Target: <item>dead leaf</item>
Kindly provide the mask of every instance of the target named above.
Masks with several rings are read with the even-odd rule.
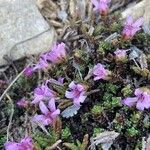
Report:
[[[144,136],[142,139],[142,150],[150,150],[150,134],[148,138],[147,139],[146,141]]]
[[[76,8],[75,0],[70,0],[69,9],[70,15],[73,19],[75,21],[77,17],[77,13]]]
[[[142,69],[147,69],[148,67],[146,56],[144,53],[142,53],[139,58],[138,60],[140,64]]]
[[[87,148],[89,141],[89,136],[90,135],[86,134],[83,139],[82,146],[82,148],[81,146],[82,150],[87,150]]]
[[[59,139],[62,131],[62,122],[60,118],[61,117],[57,117],[54,122],[53,124],[53,128],[55,133],[56,134],[58,139]]]
[[[107,38],[105,40],[106,42],[111,43],[112,43],[115,39],[116,41],[119,36],[120,35],[116,32],[112,34]]]
[[[78,13],[80,16],[82,20],[84,20],[86,15],[86,9],[87,1],[85,0],[79,0],[81,1],[77,1],[77,9]]]
[[[80,108],[80,106],[73,105],[67,108],[61,113],[62,117],[67,118],[73,117],[73,116],[77,114],[77,113]]]
[[[109,150],[109,149],[113,143],[113,142],[119,135],[120,134],[114,131],[105,131],[105,132],[98,134],[97,135],[94,139],[93,137],[93,143],[91,143],[90,149],[93,145],[97,145],[101,144],[102,145],[102,149],[105,150]]]

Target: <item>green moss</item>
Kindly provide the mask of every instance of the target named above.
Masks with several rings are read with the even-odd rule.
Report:
[[[130,120],[135,124],[136,124],[140,121],[142,113],[140,112],[135,112],[131,115],[131,119]]]
[[[82,122],[83,124],[87,122],[88,120],[89,115],[90,117],[90,113],[87,113],[83,114],[83,115],[81,119],[82,119]]]
[[[103,110],[104,109],[101,105],[97,104],[96,106],[95,104],[91,111],[92,114],[97,115],[95,114],[100,114]]]
[[[3,149],[3,146],[6,141],[6,135],[0,135],[0,149]]]
[[[101,41],[103,42],[100,42],[99,47],[99,51],[105,51],[103,52],[108,51],[112,51],[112,44],[105,41]]]
[[[115,129],[117,132],[121,132],[124,127],[124,119],[122,115],[118,113],[116,113],[115,119],[113,121],[113,125]]]
[[[124,97],[130,96],[131,95],[133,91],[131,89],[130,85],[128,85],[124,87],[121,91]]]
[[[121,97],[112,97],[112,107],[122,106],[121,101]]]
[[[138,33],[137,35],[136,33],[135,39],[140,42],[143,41],[147,41],[148,39],[148,38],[147,34],[143,33]]]
[[[139,132],[136,128],[132,127],[128,129],[127,130],[127,135],[131,137],[137,136],[139,133]]]
[[[142,141],[137,141],[136,145],[134,150],[141,150],[142,148]]]
[[[115,85],[110,83],[107,83],[105,87],[105,88],[107,92],[112,92],[110,93],[116,94],[118,89],[119,88]]]
[[[94,32],[94,36],[96,36],[103,32],[104,30],[105,32],[105,27],[101,25],[96,25],[98,26],[95,26]]]
[[[69,138],[70,135],[71,137],[71,133],[69,128],[68,127],[64,127],[66,128],[62,129],[62,133],[61,136],[63,140],[65,140]]]
[[[105,131],[103,128],[94,128],[93,133],[93,137],[95,137],[99,134]]]
[[[111,31],[114,32],[120,32],[120,31],[122,27],[123,26],[119,23],[115,22],[111,25]]]
[[[122,132],[122,129],[125,127],[123,125],[116,123],[114,126],[115,130],[118,132]]]
[[[43,149],[48,146],[53,145],[57,140],[57,136],[51,128],[49,132],[51,134],[48,135],[40,131],[37,132],[32,135],[33,138],[37,146],[41,148],[42,149]]]

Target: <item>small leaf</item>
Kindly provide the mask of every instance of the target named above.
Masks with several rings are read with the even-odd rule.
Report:
[[[71,150],[78,150],[78,147],[73,143],[63,143],[63,147],[64,146]]]
[[[132,60],[136,58],[139,58],[140,56],[143,52],[135,46],[133,46],[129,49],[131,49],[131,53],[129,55],[129,60]]]
[[[61,134],[62,128],[62,122],[60,118],[61,117],[57,117],[54,122],[53,124],[53,128],[55,133],[57,137],[57,139],[59,139]]]
[[[63,100],[58,106],[59,109],[63,109],[67,108],[67,107],[72,105],[72,102],[69,100]]]
[[[61,113],[62,117],[67,118],[72,117],[77,114],[77,112],[80,108],[80,106],[73,105],[67,108]]]
[[[113,143],[113,142],[119,135],[120,134],[114,131],[105,131],[105,132],[98,134],[94,139],[93,137],[93,142],[90,147],[94,146],[92,145],[97,145],[102,144],[102,149],[105,150],[109,150],[109,149]]]
[[[138,60],[140,64],[142,69],[147,69],[148,67],[146,56],[144,53],[142,53],[139,58]]]

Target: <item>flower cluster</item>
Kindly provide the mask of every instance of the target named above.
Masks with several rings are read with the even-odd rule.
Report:
[[[56,106],[56,98],[59,98],[56,92],[49,88],[48,83],[53,83],[57,85],[65,88],[64,83],[64,78],[59,78],[58,81],[53,79],[48,80],[43,84],[35,88],[33,94],[34,92],[33,101],[30,103],[39,106],[40,114],[35,114],[31,121],[42,124],[44,126],[52,125],[57,117],[60,115],[60,110]],[[44,70],[49,67],[49,63],[53,64],[59,64],[67,60],[67,56],[65,48],[65,44],[62,42],[62,43],[54,45],[50,51],[45,53],[40,56],[38,63],[28,67],[24,68],[24,76],[30,76],[36,71],[40,69]],[[129,107],[136,106],[137,109],[142,110],[150,108],[150,93],[149,89],[145,88],[137,88],[134,93],[135,97],[128,97],[123,100],[123,104],[129,106]],[[86,86],[80,83],[73,81],[69,84],[69,88],[63,93],[65,97],[72,100],[74,105],[72,106],[78,106],[79,109],[81,105],[87,97],[87,90]],[[126,19],[124,28],[122,33],[122,37],[126,40],[132,39],[136,32],[140,30],[143,23],[143,19],[141,16],[137,21],[133,21],[132,15]],[[31,137],[27,137],[18,142],[8,142],[4,144],[5,150],[33,150],[34,146]],[[107,80],[111,78],[112,72],[106,69],[104,65],[99,63],[92,68],[91,75],[94,81],[101,80]],[[94,11],[99,11],[101,15],[107,16],[109,9],[108,7],[111,0],[92,0],[92,4],[94,5]],[[121,49],[117,49],[114,53],[116,61],[122,61],[126,60],[127,56],[127,50]],[[17,102],[17,106],[25,108],[29,106],[29,102],[23,98]]]
[[[4,144],[5,150],[33,150],[34,148],[34,147],[31,137],[27,137],[23,139],[19,142],[7,142]]]
[[[94,6],[94,11],[99,11],[101,15],[107,15],[108,13],[109,7],[108,6],[111,1],[112,0],[92,0],[92,2]]]
[[[23,108],[27,108],[29,104],[29,100],[28,102],[25,98],[21,98],[23,99],[20,99],[17,103],[18,106]]]
[[[80,84],[76,84],[73,80],[69,85],[69,89],[70,90],[66,91],[65,96],[68,98],[73,100],[74,105],[80,106],[80,103],[83,103],[87,96],[86,95],[86,90],[84,86]]]
[[[51,100],[49,100],[48,105],[47,107],[42,100],[39,104],[40,111],[43,113],[40,115],[36,115],[33,117],[33,121],[35,122],[39,122],[45,126],[51,124],[52,124],[56,117],[60,114],[60,110],[58,109],[56,109],[55,100],[54,98],[51,98]]]
[[[119,49],[117,49],[114,53],[116,57],[116,61],[122,61],[126,60],[127,56],[127,50]]]
[[[105,69],[103,65],[99,63],[98,64],[94,66],[93,70],[94,80],[97,81],[95,80],[105,79],[103,80],[107,79],[107,78],[111,73],[109,70]]]
[[[137,89],[136,89],[134,93],[135,95],[135,97],[127,97],[127,98],[123,100],[123,103],[128,106],[131,107],[136,105],[136,108],[140,110],[144,110],[146,107],[146,109],[150,108],[150,93],[149,89],[145,88],[139,88]]]
[[[143,17],[140,18],[134,22],[132,16],[128,16],[125,22],[125,24],[122,34],[124,39],[129,40],[127,39],[132,39],[133,37],[136,33],[136,32],[140,30],[142,25],[143,25],[144,20]]]
[[[48,81],[46,81],[46,83],[36,88],[35,87],[34,94],[34,101],[33,99],[32,104],[36,104],[43,100],[50,100],[51,98],[55,98],[57,94],[57,93],[49,88],[47,84],[48,84]]]
[[[48,62],[50,62],[54,64],[58,64],[61,63],[66,60],[66,54],[65,45],[63,42],[57,45],[56,44],[52,47],[51,51],[48,52],[41,55],[38,63],[33,66],[35,67],[26,67],[24,71],[24,75],[27,76],[31,76],[33,72],[34,72],[39,69],[44,69],[48,67],[49,66]]]

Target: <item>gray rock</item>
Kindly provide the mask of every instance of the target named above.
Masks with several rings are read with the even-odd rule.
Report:
[[[27,55],[36,54],[46,51],[51,47],[53,42],[55,39],[55,32],[53,28],[48,25],[38,10],[36,6],[36,1],[34,0],[0,0],[0,65],[4,65],[7,62],[3,59],[4,55],[8,55],[11,59],[15,60],[25,56]]]

